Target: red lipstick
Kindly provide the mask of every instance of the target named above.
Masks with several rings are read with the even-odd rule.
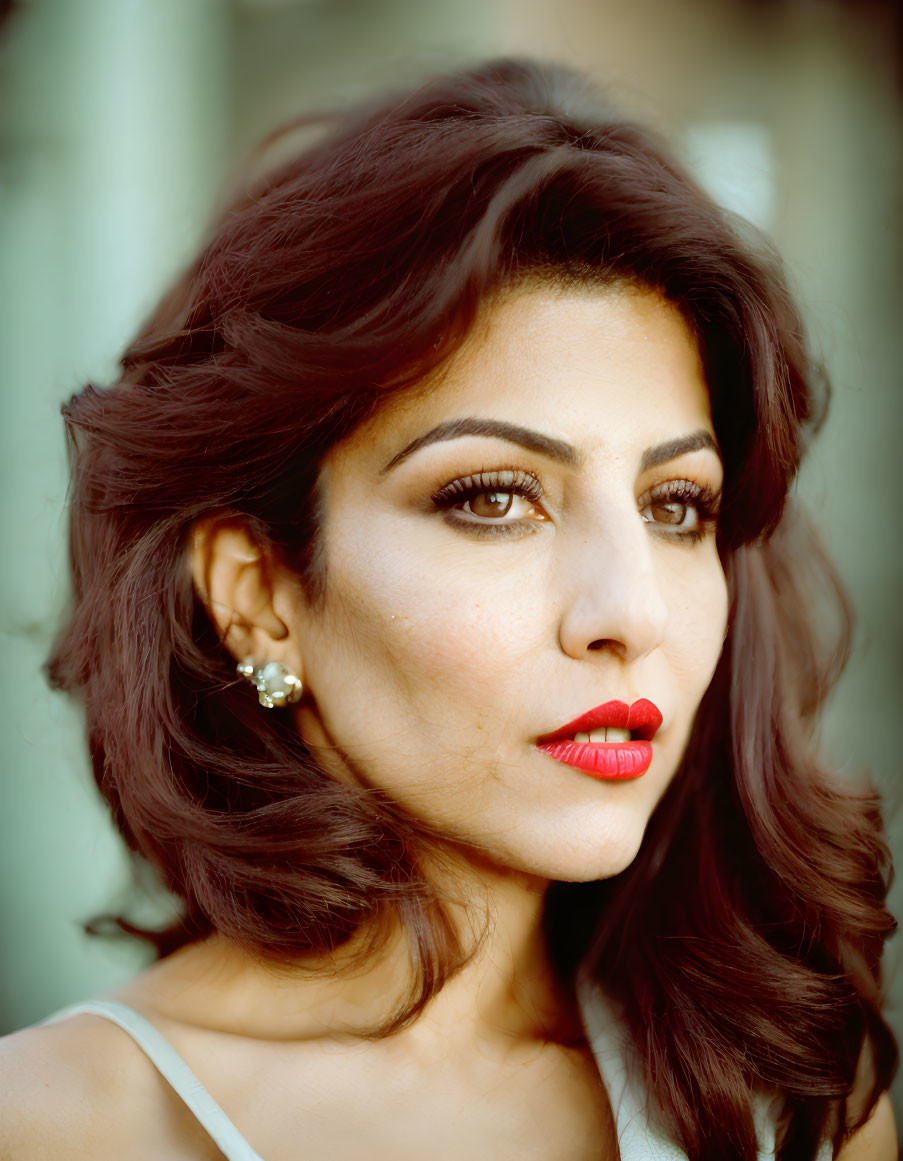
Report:
[[[598,778],[608,780],[624,780],[639,777],[648,769],[652,759],[651,740],[661,725],[663,718],[660,710],[649,699],[639,699],[630,705],[622,701],[610,701],[589,711],[561,728],[538,739],[537,747],[557,760]],[[612,742],[574,741],[577,733],[587,734],[604,727],[628,729],[635,735],[629,742]]]

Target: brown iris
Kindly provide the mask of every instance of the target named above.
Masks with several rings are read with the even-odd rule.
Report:
[[[514,492],[480,492],[468,501],[469,507],[472,513],[481,517],[490,518],[505,516],[511,508]]]
[[[658,523],[679,525],[684,522],[687,511],[687,504],[677,501],[661,502],[650,504],[650,510]]]

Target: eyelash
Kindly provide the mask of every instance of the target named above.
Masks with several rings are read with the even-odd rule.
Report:
[[[701,485],[684,478],[669,481],[655,486],[647,491],[640,499],[641,510],[655,503],[678,503],[695,508],[697,516],[696,526],[684,531],[660,531],[659,534],[691,543],[698,543],[706,533],[716,526],[720,507],[720,491],[716,491],[707,485]],[[666,529],[668,524],[660,524],[659,529]]]
[[[530,472],[515,468],[479,472],[450,481],[432,495],[432,502],[451,526],[477,536],[520,536],[536,532],[537,520],[517,520],[505,522],[487,517],[480,519],[462,519],[455,516],[455,509],[482,494],[493,491],[522,498],[538,506],[545,496],[538,478]],[[648,490],[639,500],[641,511],[653,503],[681,503],[696,510],[698,524],[684,531],[662,531],[669,526],[648,520],[666,538],[686,543],[698,543],[708,531],[716,525],[720,504],[720,492],[686,479],[677,479],[660,484]]]
[[[505,522],[497,521],[455,518],[454,509],[482,494],[493,491],[520,497],[534,504],[539,504],[545,496],[538,477],[519,468],[505,468],[490,471],[483,471],[453,480],[435,492],[431,498],[436,508],[443,512],[449,524],[476,536],[522,536],[536,531],[536,521],[517,520]]]

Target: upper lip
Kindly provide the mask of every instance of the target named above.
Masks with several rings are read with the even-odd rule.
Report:
[[[538,742],[550,742],[573,738],[577,732],[586,733],[605,727],[625,728],[633,731],[638,739],[651,740],[663,722],[662,713],[654,703],[642,697],[631,704],[618,700],[612,700],[590,710],[558,729],[539,738]]]

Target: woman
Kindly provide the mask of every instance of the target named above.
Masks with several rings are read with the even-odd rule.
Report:
[[[221,219],[206,249],[123,359],[123,381],[105,392],[89,387],[65,409],[73,446],[72,616],[49,664],[52,682],[84,699],[96,779],[131,850],[154,866],[185,909],[179,925],[154,937],[161,961],[103,1002],[68,1010],[5,1041],[4,1157],[579,1158],[883,1158],[895,1155],[887,1091],[897,1051],[881,1012],[880,953],[894,923],[884,905],[890,866],[875,793],[836,782],[815,763],[809,739],[819,706],[843,665],[849,629],[843,593],[787,492],[824,405],[778,265],[747,242],[645,132],[592,105],[576,77],[518,62],[497,62],[358,111],[262,181]]]

